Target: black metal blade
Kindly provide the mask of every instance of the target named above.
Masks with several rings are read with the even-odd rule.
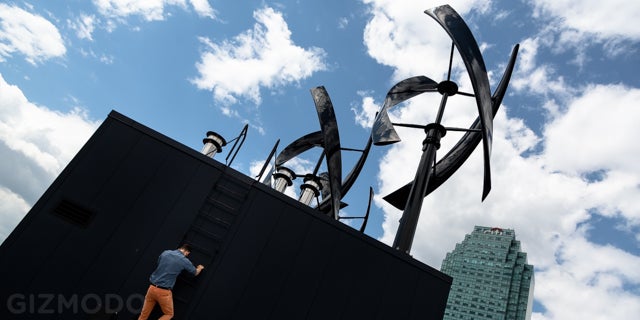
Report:
[[[278,155],[275,162],[275,166],[280,166],[298,155],[314,147],[321,147],[323,144],[323,136],[321,131],[317,131],[306,135],[299,138],[291,143],[282,150]]]
[[[329,179],[329,185],[331,193],[332,212],[331,216],[336,220],[340,209],[342,169],[340,140],[337,123],[332,103],[326,90],[323,86],[319,86],[310,90],[315,104],[321,128],[324,143],[323,145],[327,163]]]
[[[482,136],[484,156],[484,179],[482,199],[484,200],[490,191],[491,187],[490,160],[493,130],[493,119],[491,95],[488,77],[485,65],[479,48],[473,35],[464,21],[456,11],[448,5],[444,5],[424,11],[425,13],[437,21],[445,30],[453,41],[459,52],[468,72],[474,91],[479,113],[479,118],[482,131]]]
[[[401,81],[392,87],[387,94],[383,105],[374,122],[372,129],[372,134],[373,144],[378,145],[383,145],[395,143],[401,140],[398,136],[388,115],[388,110],[392,107],[417,95],[427,92],[433,92],[437,90],[438,83],[424,76],[416,76]]]
[[[365,163],[371,148],[372,142],[371,136],[370,135],[365,147],[362,152],[360,157],[352,169],[343,181],[341,188],[341,196],[344,197],[348,192],[355,182],[359,175]],[[328,210],[330,203],[330,198],[323,197],[323,200],[318,207],[319,210],[325,212]]]
[[[370,187],[369,192],[369,197],[367,209],[363,222],[361,226],[360,231],[362,234],[365,231],[369,216],[370,212],[371,204],[374,194],[373,189],[374,188]]]

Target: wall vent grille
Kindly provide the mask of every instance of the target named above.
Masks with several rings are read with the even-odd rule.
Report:
[[[90,224],[93,219],[94,213],[91,211],[81,207],[78,205],[67,200],[62,200],[54,210],[53,213],[58,217],[72,224],[85,228]]]

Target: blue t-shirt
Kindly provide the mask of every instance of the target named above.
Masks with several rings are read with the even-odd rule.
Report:
[[[150,275],[150,282],[158,286],[169,288],[173,288],[177,277],[183,270],[195,275],[196,269],[189,259],[179,250],[166,250],[158,257],[158,265],[155,271]]]

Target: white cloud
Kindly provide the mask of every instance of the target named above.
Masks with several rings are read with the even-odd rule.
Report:
[[[57,28],[49,21],[41,16],[30,13],[18,7],[0,3],[0,62],[16,53],[21,53],[30,64],[36,64],[51,58],[64,56],[66,52],[65,46],[61,36]]]
[[[349,23],[349,19],[346,17],[341,17],[338,22],[338,27],[339,29],[343,29],[347,28],[347,27]]]
[[[522,72],[531,72],[536,66],[536,60],[539,47],[540,38],[529,38],[520,42],[520,48],[518,54],[518,69]]]
[[[380,109],[381,105],[376,103],[373,97],[367,96],[368,92],[361,92],[357,93],[362,97],[362,102],[359,111],[357,107],[354,106],[350,109],[355,113],[355,123],[364,128],[370,128],[373,124],[376,114]]]
[[[593,172],[605,172],[601,180],[591,183],[588,190],[589,198],[599,202],[597,206],[601,213],[611,216],[620,215],[636,226],[640,224],[640,164],[635,160],[640,154],[640,150],[636,138],[640,133],[636,119],[640,118],[640,106],[636,103],[640,98],[640,89],[626,87],[622,85],[588,85],[580,95],[568,102],[568,109],[565,114],[548,124],[545,130],[545,150],[544,154],[548,168],[574,176],[583,177]],[[602,127],[604,131],[596,129]]]
[[[213,43],[210,39],[200,38],[207,48],[201,57],[201,61],[196,64],[200,76],[191,81],[199,88],[213,91],[215,99],[227,105],[235,103],[239,97],[247,98],[259,105],[261,101],[260,88],[264,87],[272,89],[299,81],[310,76],[315,72],[326,69],[323,59],[325,55],[323,50],[315,47],[307,49],[302,48],[294,44],[291,39],[291,33],[281,13],[269,8],[265,8],[254,12],[254,17],[257,21],[252,30],[248,30],[231,40],[226,40],[219,44]]]
[[[111,55],[101,54],[96,53],[93,49],[89,49],[88,51],[80,47],[79,51],[82,56],[86,57],[90,57],[107,65],[112,64],[113,64],[114,60],[115,60],[114,56]]]
[[[450,39],[439,25],[423,11],[440,4],[427,4],[420,2],[413,2],[398,6],[396,1],[388,0],[364,0],[363,2],[370,5],[372,18],[368,22],[364,32],[364,41],[370,56],[378,62],[395,68],[394,80],[400,80],[418,74],[423,74],[437,81],[445,74],[451,43]],[[459,14],[463,14],[471,10],[486,11],[491,1],[482,1],[461,0],[448,2]],[[458,64],[458,68],[464,67]]]
[[[71,29],[75,30],[78,38],[93,41],[92,34],[95,28],[96,19],[94,15],[81,14],[80,16],[75,19],[75,21],[67,20],[67,23]]]
[[[216,13],[214,9],[209,4],[208,0],[190,0],[190,2],[197,14],[202,17],[208,17],[213,19],[216,17]]]
[[[129,0],[94,0],[94,2],[101,14],[102,14],[108,17],[125,17],[133,15],[138,15],[148,21],[160,20],[164,20],[164,11],[165,5],[179,5],[183,7],[185,6],[185,0],[149,0],[145,1]]]
[[[432,60],[445,61],[448,52],[436,49],[450,43],[446,36],[438,37],[419,37],[415,35],[438,34],[438,26],[428,23],[428,18],[420,9],[413,6],[394,6],[390,3],[372,7],[372,19],[368,22],[364,32],[364,40],[369,55],[379,63],[396,68],[395,81],[414,75],[417,69],[421,74],[425,73],[435,75],[441,73],[441,69],[434,69]],[[412,65],[405,63],[407,61],[413,61]],[[403,23],[396,22],[401,20]]]
[[[597,47],[604,52],[607,57],[611,59],[622,56],[631,56],[638,50],[634,46],[640,39],[640,32],[631,21],[640,14],[640,4],[620,1],[597,2],[593,0],[575,2],[563,0],[559,1],[536,0],[531,2],[535,9],[534,17],[538,23],[545,26],[538,31],[538,36],[542,36],[548,39],[545,46],[555,53],[560,53],[572,51],[573,58],[567,62],[574,64],[582,68],[587,68],[593,57],[591,50]]]
[[[166,15],[165,9],[169,6],[176,6],[186,10],[187,6],[186,0],[147,0],[143,1],[135,0],[94,0],[94,3],[102,15],[111,18],[124,18],[130,16],[139,16],[148,21],[153,21],[164,20]],[[189,0],[189,2],[197,14],[202,17],[215,18],[215,10],[212,8],[207,0]]]
[[[552,169],[575,173],[582,173],[601,169],[608,170],[616,168],[626,171],[632,171],[639,168],[637,162],[632,155],[640,155],[640,146],[637,142],[637,138],[640,134],[640,128],[637,124],[637,119],[640,119],[640,89],[626,87],[622,85],[589,85],[584,89],[582,94],[568,103],[568,110],[565,115],[548,124],[545,134],[548,138],[546,142],[546,156]],[[619,151],[624,151],[627,156],[622,156]]]
[[[264,164],[265,166],[265,161],[261,160],[259,161],[252,161],[250,164],[249,173],[251,177],[257,177],[260,172],[263,168],[264,166],[265,171],[264,171],[260,180],[261,182],[272,173],[273,169],[273,167],[272,163],[267,164],[265,168]]]
[[[640,300],[637,295],[625,290],[625,287],[638,287],[640,283],[640,272],[637,266],[640,262],[640,258],[610,246],[598,246],[586,241],[580,237],[568,239],[559,250],[558,258],[563,262],[536,272],[536,283],[553,284],[536,286],[536,296],[544,302],[546,310],[545,314],[534,314],[533,319],[628,319],[631,315],[640,314]]]
[[[569,0],[536,0],[532,1],[539,11],[539,17],[546,15],[558,17],[562,28],[573,29],[583,33],[587,33],[602,38],[615,38],[619,37],[628,38],[634,40],[640,40],[640,30],[635,24],[630,22],[635,21],[640,14],[640,3],[621,0],[613,0],[604,2],[595,0],[586,0],[577,2]]]
[[[563,76],[558,74],[554,67],[548,64],[538,64],[538,53],[541,46],[550,46],[552,42],[548,37],[535,37],[523,40],[520,44],[520,48],[517,66],[510,85],[514,90],[521,90],[528,93],[549,98],[554,97],[562,99],[567,99],[576,92],[566,84]],[[553,114],[556,114],[555,106],[550,104],[545,108]]]
[[[26,213],[25,206],[31,206],[46,188],[67,164],[98,126],[96,122],[89,121],[81,109],[76,108],[67,113],[57,112],[29,102],[20,89],[16,86],[8,84],[0,74],[0,158],[4,159],[0,163],[0,196],[2,200],[0,216],[8,218],[3,220],[1,230],[12,230],[16,223]]]
[[[0,244],[10,234],[13,229],[27,213],[31,206],[20,196],[8,189],[0,185]]]

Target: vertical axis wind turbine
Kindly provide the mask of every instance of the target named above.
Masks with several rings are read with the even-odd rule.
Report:
[[[452,43],[447,79],[439,83],[424,76],[417,76],[400,81],[389,90],[382,107],[376,118],[372,130],[373,145],[386,145],[401,141],[393,125],[424,129],[426,136],[423,145],[423,153],[413,182],[408,184],[384,198],[396,207],[404,209],[393,245],[398,250],[409,253],[415,233],[424,197],[438,187],[452,175],[466,160],[481,140],[483,145],[484,173],[482,200],[486,198],[491,188],[490,159],[493,134],[493,119],[502,101],[514,67],[519,45],[515,46],[504,74],[493,95],[491,93],[486,68],[478,45],[467,25],[457,12],[447,4],[424,12],[437,21],[450,36]],[[395,105],[425,92],[439,92],[442,96],[435,122],[425,125],[392,123],[388,115],[388,110]],[[441,123],[448,98],[457,94],[474,97],[478,108],[479,116],[469,129],[453,128],[444,127]],[[450,80],[454,48],[459,52],[471,80],[473,94],[458,91],[458,85]],[[460,140],[440,161],[436,163],[436,152],[439,148],[441,139],[449,131],[464,131],[465,135]]]

